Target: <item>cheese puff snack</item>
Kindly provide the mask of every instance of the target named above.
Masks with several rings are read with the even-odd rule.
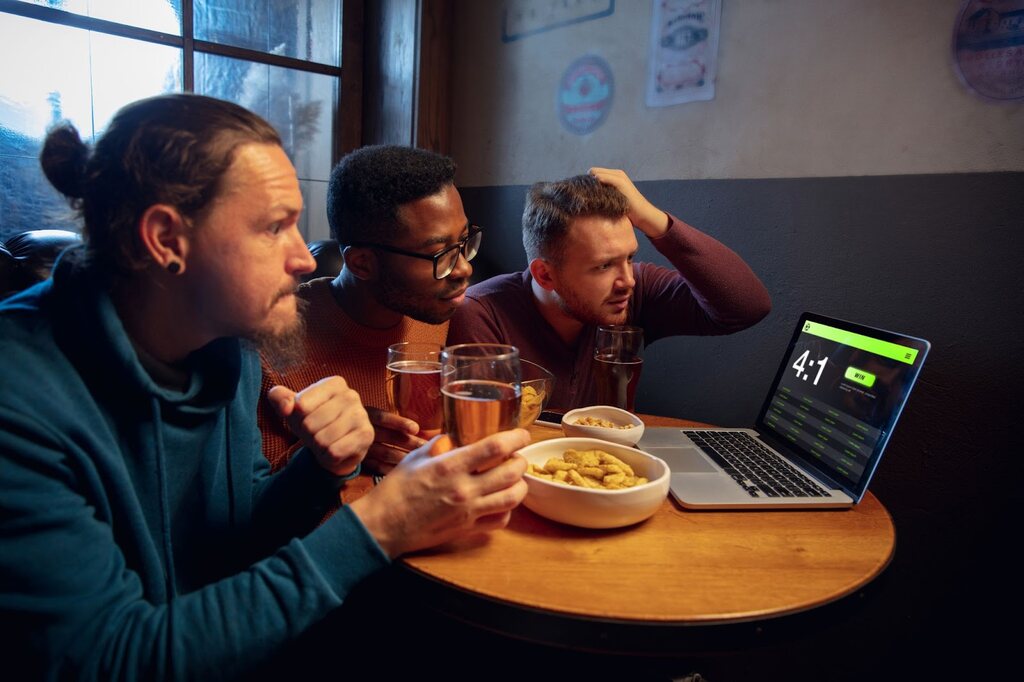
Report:
[[[587,451],[578,451],[570,449],[565,451],[563,454],[564,461],[582,466],[591,467],[597,466],[601,463],[599,454],[597,450]]]
[[[615,456],[600,450],[585,451],[567,450],[563,453],[563,458],[549,458],[542,468],[530,462],[526,474],[554,482],[579,487],[599,489],[620,489],[634,487],[648,482],[648,478],[637,476],[630,466]]]
[[[519,425],[524,428],[534,422],[540,414],[543,404],[545,396],[545,392],[538,392],[535,387],[527,385],[522,386],[520,414],[519,419]]]
[[[629,429],[634,428],[635,425],[631,423],[623,425],[619,425],[609,420],[598,417],[585,416],[578,418],[575,422],[577,425],[592,426],[615,429]]]

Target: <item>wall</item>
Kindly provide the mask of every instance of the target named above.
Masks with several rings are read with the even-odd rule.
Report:
[[[638,400],[638,409],[725,424],[747,424],[754,418],[799,311],[812,310],[929,338],[934,347],[871,488],[892,512],[899,536],[894,562],[859,604],[859,613],[802,642],[703,662],[710,679],[814,679],[989,671],[1008,656],[1008,636],[992,624],[993,612],[1021,606],[1020,589],[1013,589],[1006,538],[1016,536],[1022,468],[1009,434],[1016,419],[1016,389],[1024,378],[1020,324],[1024,295],[1019,263],[1024,252],[1024,104],[991,104],[964,90],[952,68],[949,45],[959,3],[951,0],[816,2],[808,0],[727,0],[723,9],[718,90],[713,101],[648,110],[643,101],[651,2],[618,0],[612,15],[503,44],[500,25],[506,3],[457,2],[452,148],[468,216],[490,229],[476,268],[482,276],[521,268],[525,262],[517,229],[526,184],[604,165],[625,168],[652,201],[726,243],[748,260],[773,295],[774,312],[755,328],[726,338],[676,338],[651,346]],[[617,93],[604,126],[578,138],[561,127],[554,113],[556,82],[572,59],[589,52],[600,54],[614,69]],[[664,262],[647,244],[642,259]]]
[[[569,175],[594,165],[627,168],[637,180],[838,176],[1019,170],[1024,162],[1024,104],[991,105],[962,88],[951,65],[950,42],[959,4],[956,0],[825,2],[813,0],[726,0],[723,8],[716,97],[713,101],[649,109],[643,104],[652,6],[648,0],[617,0],[613,15],[502,43],[502,13],[512,2],[458,2],[452,148],[467,185],[521,184]],[[590,52],[606,59],[615,77],[614,103],[606,123],[589,136],[580,138],[561,128],[554,112],[559,76],[574,59]],[[583,5],[607,6],[608,1],[591,0]]]

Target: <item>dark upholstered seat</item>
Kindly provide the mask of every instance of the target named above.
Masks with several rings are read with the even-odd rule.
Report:
[[[20,280],[20,270],[19,263],[7,249],[0,243],[0,298],[4,298],[9,294],[18,290],[18,284]]]
[[[73,231],[41,229],[27,231],[13,236],[6,241],[0,254],[0,297],[5,297],[29,287],[47,278],[58,255],[67,247],[81,242],[81,236]]]
[[[317,266],[315,271],[303,277],[303,281],[308,281],[312,279],[326,276],[335,277],[341,270],[343,263],[343,259],[338,241],[333,240],[317,240],[306,245],[316,261]]]

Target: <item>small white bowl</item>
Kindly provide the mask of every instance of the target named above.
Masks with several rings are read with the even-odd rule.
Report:
[[[665,499],[669,490],[670,472],[665,462],[654,456],[634,448],[592,438],[558,438],[537,442],[520,450],[519,454],[535,465],[542,466],[552,457],[560,458],[566,450],[602,450],[617,457],[632,467],[636,474],[648,478],[649,482],[632,488],[609,490],[576,487],[552,482],[529,475],[524,476],[528,486],[528,492],[523,504],[534,513],[558,522],[581,527],[599,529],[615,528],[634,524],[653,516]]]
[[[640,439],[644,432],[644,423],[635,415],[627,411],[611,406],[590,406],[569,411],[562,417],[561,426],[564,434],[568,437],[582,437],[595,438],[625,445],[635,445]],[[610,428],[598,426],[590,426],[575,423],[578,418],[591,417],[600,418],[619,425],[632,424],[632,428]]]

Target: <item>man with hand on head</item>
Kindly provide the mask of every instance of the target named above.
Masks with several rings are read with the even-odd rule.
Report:
[[[69,124],[49,133],[40,159],[47,177],[70,200],[84,220],[85,245],[62,255],[50,279],[0,303],[0,354],[5,360],[0,393],[0,643],[5,666],[30,679],[231,679],[254,671],[342,604],[356,585],[401,554],[503,526],[525,494],[524,461],[513,453],[528,442],[526,431],[508,431],[433,458],[422,448],[410,454],[381,485],[321,524],[346,477],[357,471],[374,434],[356,393],[337,376],[295,393],[278,388],[272,397],[304,445],[276,475],[262,455],[255,415],[261,376],[255,345],[281,348],[297,329],[296,281],[315,266],[296,225],[303,205],[296,175],[275,131],[263,120],[232,103],[181,93],[138,101],[119,111],[92,150]]]
[[[462,302],[473,270],[469,262],[479,249],[483,232],[468,221],[454,180],[455,166],[451,159],[425,150],[392,145],[364,147],[345,156],[332,172],[328,192],[328,216],[332,235],[344,252],[344,265],[338,277],[315,279],[301,286],[297,295],[306,305],[302,358],[288,366],[265,354],[263,387],[270,400],[261,402],[259,416],[265,454],[275,468],[283,466],[301,442],[287,420],[282,420],[273,405],[277,385],[295,391],[326,376],[339,375],[360,395],[376,433],[364,465],[379,473],[387,473],[410,450],[425,443],[417,434],[423,425],[389,412],[385,386],[387,346],[406,341],[444,345],[450,318]]]
[[[519,346],[521,357],[544,366],[557,377],[549,408],[562,411],[596,403],[596,390],[591,364],[597,326],[627,324],[643,328],[645,344],[667,336],[727,334],[747,328],[762,319],[770,310],[770,298],[764,286],[741,258],[718,241],[650,204],[622,170],[591,168],[590,173],[555,182],[536,183],[529,191],[523,215],[523,241],[529,265],[525,272],[497,276],[469,288],[466,303],[451,321],[447,343],[490,342]],[[634,227],[643,233],[676,270],[633,261],[638,248]]]

